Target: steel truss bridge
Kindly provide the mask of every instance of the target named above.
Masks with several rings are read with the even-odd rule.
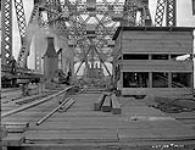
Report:
[[[113,48],[115,44],[112,38],[118,26],[155,26],[159,27],[163,25],[163,19],[165,18],[166,26],[176,26],[176,0],[157,0],[155,22],[152,22],[149,7],[148,0],[74,0],[34,0],[34,6],[29,21],[27,22],[24,9],[23,0],[1,0],[1,24],[2,40],[1,49],[2,71],[5,75],[10,73],[10,62],[12,59],[13,46],[12,48],[12,9],[15,7],[19,32],[21,41],[21,46],[17,60],[17,72],[23,72],[28,71],[27,60],[30,53],[30,46],[32,41],[32,37],[27,39],[29,33],[26,31],[33,25],[37,25],[41,28],[50,28],[59,36],[65,37],[68,41],[68,45],[73,48],[74,58],[74,63],[80,62],[75,74],[77,74],[84,63],[87,70],[95,67],[94,63],[98,60],[107,72],[107,74],[111,76],[112,74],[107,67],[106,62],[113,64],[113,59],[117,56],[117,52]],[[38,70],[42,56],[37,57],[35,53],[35,70]]]

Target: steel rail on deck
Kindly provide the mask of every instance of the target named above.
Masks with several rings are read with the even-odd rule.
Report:
[[[67,98],[67,99],[63,101],[60,105],[55,108],[45,116],[38,121],[36,123],[37,127],[38,126],[46,120],[61,108],[69,102],[71,102],[67,105],[66,110],[69,109],[74,103],[76,101],[71,98]]]
[[[38,126],[54,114],[55,112],[60,111],[60,109],[64,107],[66,109],[63,109],[63,112],[67,111],[76,101],[72,99],[77,95],[80,94],[84,91],[83,88],[80,92],[73,96],[69,97],[64,100],[63,99],[62,97],[62,101],[58,101],[62,103],[60,104],[56,107],[50,112],[36,122],[37,127]]]
[[[55,97],[62,94],[73,87],[74,86],[71,86],[64,89],[65,90],[60,91],[57,93],[44,98],[38,101],[32,102],[31,104],[27,104],[23,106],[12,110],[4,113],[2,113],[1,117],[3,117],[1,118],[9,116],[11,115],[25,110],[36,106],[41,104],[45,102],[50,100]]]

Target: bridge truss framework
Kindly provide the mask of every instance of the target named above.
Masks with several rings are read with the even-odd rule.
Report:
[[[114,56],[113,49],[114,43],[112,38],[118,26],[152,26],[152,21],[148,4],[148,0],[113,0],[112,2],[105,0],[98,1],[94,0],[34,0],[34,5],[30,19],[28,23],[26,21],[23,2],[22,0],[1,0],[2,12],[2,42],[1,46],[2,54],[2,70],[4,71],[9,65],[12,58],[12,50],[13,52],[12,43],[12,8],[13,2],[16,12],[19,32],[21,39],[21,48],[17,60],[18,68],[27,68],[27,61],[30,51],[30,45],[33,39],[26,40],[28,35],[27,30],[31,24],[38,24],[40,28],[52,28],[56,33],[66,37],[68,40],[69,46],[73,47],[74,51],[75,63],[78,61],[80,64],[76,71],[76,74],[84,63],[88,71],[89,69],[95,67],[94,62],[99,61],[104,67],[111,77],[111,73],[104,62],[114,63],[112,61]],[[166,26],[176,26],[176,0],[157,0],[157,4],[155,20],[155,26],[162,26],[164,15],[166,11]],[[40,67],[40,56],[35,57],[35,70]]]

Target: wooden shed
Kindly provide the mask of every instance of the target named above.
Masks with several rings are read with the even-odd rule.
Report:
[[[193,55],[193,28],[175,27],[119,27],[113,39],[116,41],[115,51],[114,66],[114,79],[116,87],[120,91],[122,95],[146,95],[151,94],[161,96],[179,95],[188,94],[192,92],[193,86],[193,63],[192,58],[184,61],[178,61],[177,58],[186,54]]]

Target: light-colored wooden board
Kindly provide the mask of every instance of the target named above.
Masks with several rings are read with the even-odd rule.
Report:
[[[112,107],[112,113],[115,114],[121,114],[121,108],[118,100],[115,94],[114,93],[111,97]]]
[[[43,131],[29,131],[25,133],[25,139],[28,140],[40,143],[40,142],[49,141],[53,143],[56,142],[66,143],[73,142],[88,142],[86,143],[95,142],[118,142],[117,133],[115,130],[107,130],[103,129],[101,130],[71,130],[65,131],[55,130]]]
[[[100,109],[104,112],[110,112],[111,110],[111,97],[110,96],[106,96],[106,97],[103,104],[102,103],[102,108]]]

